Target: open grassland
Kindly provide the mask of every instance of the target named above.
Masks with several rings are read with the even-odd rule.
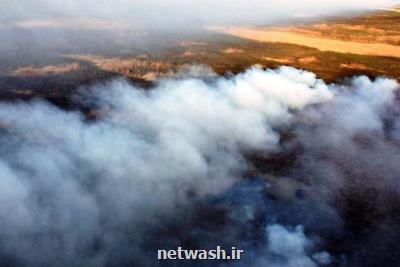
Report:
[[[353,41],[347,41],[335,39],[331,39],[324,37],[316,37],[306,34],[287,31],[255,29],[251,28],[232,27],[230,28],[218,28],[216,30],[222,33],[239,37],[251,40],[273,43],[286,43],[299,45],[318,49],[320,51],[329,51],[341,53],[350,53],[360,55],[368,55],[386,57],[391,57],[400,58],[400,46],[392,45],[381,43],[369,43]]]
[[[107,59],[97,60],[87,59],[103,70],[110,71],[134,78],[138,78],[150,80],[160,75],[167,74],[186,64],[203,64],[211,66],[217,73],[236,72],[255,64],[273,68],[282,65],[288,65],[313,71],[320,77],[328,81],[332,82],[355,75],[365,74],[371,77],[384,76],[400,79],[400,13],[398,9],[378,11],[353,18],[345,19],[332,18],[328,20],[320,20],[300,24],[286,25],[282,27],[238,28],[213,28],[211,33],[189,39],[179,42],[176,46],[161,50],[157,53],[141,55],[135,58],[125,57],[116,57],[112,58],[114,68],[110,68],[111,64],[107,64]],[[141,62],[140,67],[130,64],[126,64],[130,62]]]
[[[149,42],[153,44],[161,44],[150,48],[141,41],[121,42],[125,47],[114,46],[105,48],[94,46],[99,43],[97,33],[85,49],[72,49],[35,51],[29,54],[11,53],[0,53],[0,81],[1,97],[60,96],[74,88],[86,83],[107,79],[114,76],[122,76],[145,84],[150,83],[159,76],[167,76],[177,71],[184,65],[201,64],[209,66],[219,74],[236,73],[256,64],[270,69],[283,65],[288,65],[312,71],[328,82],[335,82],[356,75],[366,75],[372,78],[379,76],[387,76],[400,80],[400,9],[383,10],[347,19],[335,18],[275,27],[241,28],[219,28],[194,34],[167,35],[163,37],[164,42]],[[149,37],[157,35],[148,33]]]
[[[355,18],[345,19],[333,18],[329,20],[321,20],[299,24],[287,25],[283,27],[270,27],[248,28],[239,27],[213,28],[218,32],[264,44],[265,49],[269,53],[261,59],[268,61],[265,65],[283,64],[290,65],[311,70],[317,73],[322,78],[332,81],[356,74],[364,74],[372,77],[382,75],[400,79],[400,8],[394,8],[387,10],[381,10]],[[275,46],[280,46],[276,51],[268,51]]]

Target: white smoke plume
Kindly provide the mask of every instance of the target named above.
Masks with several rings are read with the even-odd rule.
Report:
[[[67,265],[73,261],[84,260],[85,266],[99,263],[97,257],[84,259],[74,254],[78,251],[88,249],[99,237],[105,243],[112,242],[125,227],[138,227],[160,213],[171,211],[181,202],[185,202],[185,194],[192,189],[195,194],[212,193],[227,186],[247,166],[241,151],[270,150],[276,148],[280,137],[271,127],[280,123],[287,123],[290,118],[290,109],[298,109],[308,104],[329,100],[332,96],[327,87],[310,73],[283,68],[276,71],[265,71],[255,68],[232,79],[219,78],[209,84],[199,79],[171,80],[162,81],[153,91],[137,90],[124,81],[114,81],[104,86],[96,100],[102,107],[108,108],[101,120],[94,123],[86,123],[80,113],[62,111],[44,102],[0,104],[0,120],[3,127],[1,166],[3,179],[1,217],[3,251],[20,251],[20,259],[26,259],[28,263],[39,266],[59,261]]]
[[[155,87],[148,90],[136,87],[123,80],[114,80],[87,90],[77,97],[82,104],[96,106],[97,118],[89,121],[80,111],[65,111],[41,100],[0,104],[0,262],[10,266],[157,266],[152,254],[158,245],[177,246],[182,241],[208,246],[210,241],[241,245],[259,262],[265,259],[267,266],[315,266],[329,262],[331,255],[322,238],[342,229],[346,216],[330,202],[346,181],[343,177],[347,165],[357,170],[361,167],[368,171],[385,172],[379,183],[372,178],[367,180],[371,187],[379,190],[395,183],[400,171],[395,162],[400,148],[390,145],[386,139],[396,135],[397,127],[392,127],[386,137],[385,121],[396,112],[388,111],[394,104],[399,86],[396,81],[383,78],[372,81],[365,77],[355,78],[350,85],[328,85],[311,73],[288,67],[270,71],[255,67],[229,78],[209,75],[205,78],[181,75],[176,78],[160,80]],[[271,155],[287,151],[299,145],[303,148],[296,165],[288,168],[290,179],[304,184],[306,197],[298,200],[279,200],[279,195],[271,198],[265,181],[247,185],[236,185],[254,165],[247,156],[255,154]],[[224,208],[227,223],[213,229],[214,219],[207,215],[217,208]],[[369,134],[375,143],[359,147],[356,138],[360,134]],[[287,130],[297,135],[286,142],[280,135]],[[261,249],[252,247],[256,239],[263,244]],[[251,257],[243,262],[248,266],[254,264]],[[298,225],[303,225],[305,229],[287,230]],[[268,257],[279,257],[277,262]],[[253,225],[260,220],[265,224]]]
[[[268,243],[268,252],[266,255],[271,254],[265,258],[267,258],[263,266],[282,266],[291,267],[302,266],[311,267],[318,266],[318,263],[323,265],[330,263],[330,255],[326,252],[315,253],[312,257],[308,256],[306,250],[313,246],[313,242],[306,237],[304,233],[304,229],[299,225],[292,230],[286,228],[281,225],[274,224],[267,227]]]

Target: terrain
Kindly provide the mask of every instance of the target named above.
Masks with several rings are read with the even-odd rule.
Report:
[[[88,23],[93,26],[84,30],[71,27],[59,32],[56,28],[66,21],[61,20],[55,24],[39,22],[9,27],[0,27],[0,31],[5,38],[0,55],[0,94],[3,99],[28,98],[39,96],[53,99],[62,98],[79,86],[117,76],[122,76],[145,85],[152,82],[157,76],[168,76],[186,65],[201,64],[209,66],[218,74],[237,73],[253,65],[258,64],[266,68],[275,68],[282,65],[288,65],[312,71],[328,82],[337,82],[352,76],[363,74],[371,77],[384,76],[400,79],[400,8],[376,10],[350,18],[304,19],[281,26],[255,27],[216,27],[176,33],[165,33],[154,30],[143,31],[125,26],[102,23]]]
[[[185,266],[349,266],[400,266],[400,186],[399,182],[400,128],[400,8],[390,8],[329,18],[299,17],[278,25],[193,28],[188,30],[139,29],[123,21],[114,22],[97,19],[44,18],[15,23],[0,21],[0,173],[2,185],[0,189],[0,266],[119,266],[182,266],[175,262],[158,261],[155,256],[158,249],[190,248],[237,247],[247,252],[241,262],[184,262]]]

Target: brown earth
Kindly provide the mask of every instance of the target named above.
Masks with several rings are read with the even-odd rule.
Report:
[[[351,41],[344,41],[319,37],[312,37],[307,34],[297,33],[292,32],[263,29],[236,27],[230,27],[228,28],[213,28],[218,32],[238,37],[256,41],[275,43],[283,43],[294,44],[318,49],[320,51],[328,51],[342,53],[349,53],[353,54],[375,56],[400,58],[400,46],[391,45],[382,43],[366,43]]]

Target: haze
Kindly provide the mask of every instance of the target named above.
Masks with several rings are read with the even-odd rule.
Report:
[[[391,6],[400,2],[393,0],[373,0],[369,1],[353,0],[329,0],[325,1],[311,0],[300,1],[288,0],[268,0],[264,1],[254,0],[226,0],[218,1],[206,0],[200,1],[170,0],[166,1],[162,0],[118,0],[114,1],[98,0],[87,0],[83,1],[75,0],[68,1],[56,0],[0,0],[0,25],[7,26],[35,25],[44,26],[49,21],[63,17],[71,19],[81,18],[87,18],[107,20],[123,20],[136,27],[172,29],[177,27],[182,28],[214,24],[241,24],[264,23],[273,21],[286,20],[297,16],[314,16],[329,15],[345,11],[358,11],[373,8]],[[35,21],[31,24],[18,24],[22,21]],[[86,23],[80,23],[80,27],[84,28]]]

